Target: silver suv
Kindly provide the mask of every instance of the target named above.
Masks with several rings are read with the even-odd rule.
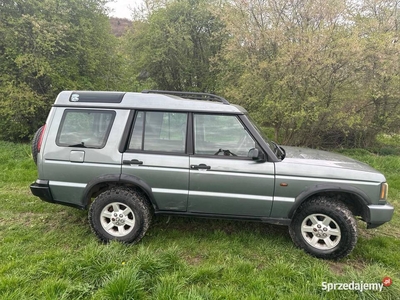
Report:
[[[89,210],[89,222],[94,233],[103,241],[117,240],[128,243],[138,242],[146,233],[154,214],[227,218],[258,221],[289,226],[289,232],[295,244],[313,256],[329,259],[338,259],[350,253],[356,244],[357,232],[355,217],[359,217],[367,223],[368,228],[373,228],[391,220],[394,208],[387,202],[388,185],[382,174],[365,164],[337,154],[302,148],[282,147],[268,139],[250,118],[245,109],[215,95],[202,93],[159,91],[145,91],[137,93],[76,91],[63,91],[58,96],[50,112],[45,126],[38,130],[33,142],[33,154],[38,170],[38,179],[30,187],[33,194],[43,200]]]

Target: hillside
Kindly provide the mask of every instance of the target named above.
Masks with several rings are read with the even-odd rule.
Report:
[[[119,18],[111,17],[110,19],[111,29],[113,34],[118,37],[122,36],[129,28],[132,24],[132,21],[129,20],[124,18],[123,19]]]

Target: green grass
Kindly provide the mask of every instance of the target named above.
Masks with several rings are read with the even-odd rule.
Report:
[[[89,229],[86,212],[67,207],[45,203],[30,194],[29,184],[36,179],[36,170],[31,158],[29,146],[0,142],[0,197],[1,201],[0,220],[0,299],[26,299],[398,299],[400,291],[400,224],[398,211],[400,207],[400,156],[378,156],[359,150],[345,151],[345,154],[366,162],[383,172],[386,176],[390,185],[389,198],[397,209],[393,221],[376,229],[366,230],[364,224],[360,222],[358,244],[350,256],[337,262],[318,260],[294,247],[285,227],[255,223],[171,217],[158,217],[143,240],[139,244],[128,246],[117,243],[105,245],[99,243]],[[341,283],[359,282],[380,283],[385,276],[392,277],[393,285],[380,291],[322,291],[322,282]]]

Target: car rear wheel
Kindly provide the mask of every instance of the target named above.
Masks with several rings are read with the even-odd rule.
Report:
[[[299,247],[303,249],[308,253],[316,257],[326,259],[339,259],[345,257],[352,251],[356,244],[357,240],[357,227],[356,222],[351,212],[343,203],[323,197],[318,197],[301,205],[293,219],[289,227],[289,232],[294,243]]]
[[[92,230],[100,240],[107,242],[114,240],[126,243],[136,243],[142,239],[150,225],[152,216],[150,207],[145,196],[136,190],[120,187],[118,188],[113,188],[102,193],[95,199],[90,208],[89,213],[89,220]]]

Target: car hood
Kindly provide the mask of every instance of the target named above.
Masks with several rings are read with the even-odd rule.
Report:
[[[293,162],[300,164],[319,166],[330,167],[360,171],[376,173],[381,173],[366,164],[351,158],[347,157],[343,155],[326,151],[305,148],[286,146],[282,146],[286,152],[286,156],[284,162],[288,163]]]

